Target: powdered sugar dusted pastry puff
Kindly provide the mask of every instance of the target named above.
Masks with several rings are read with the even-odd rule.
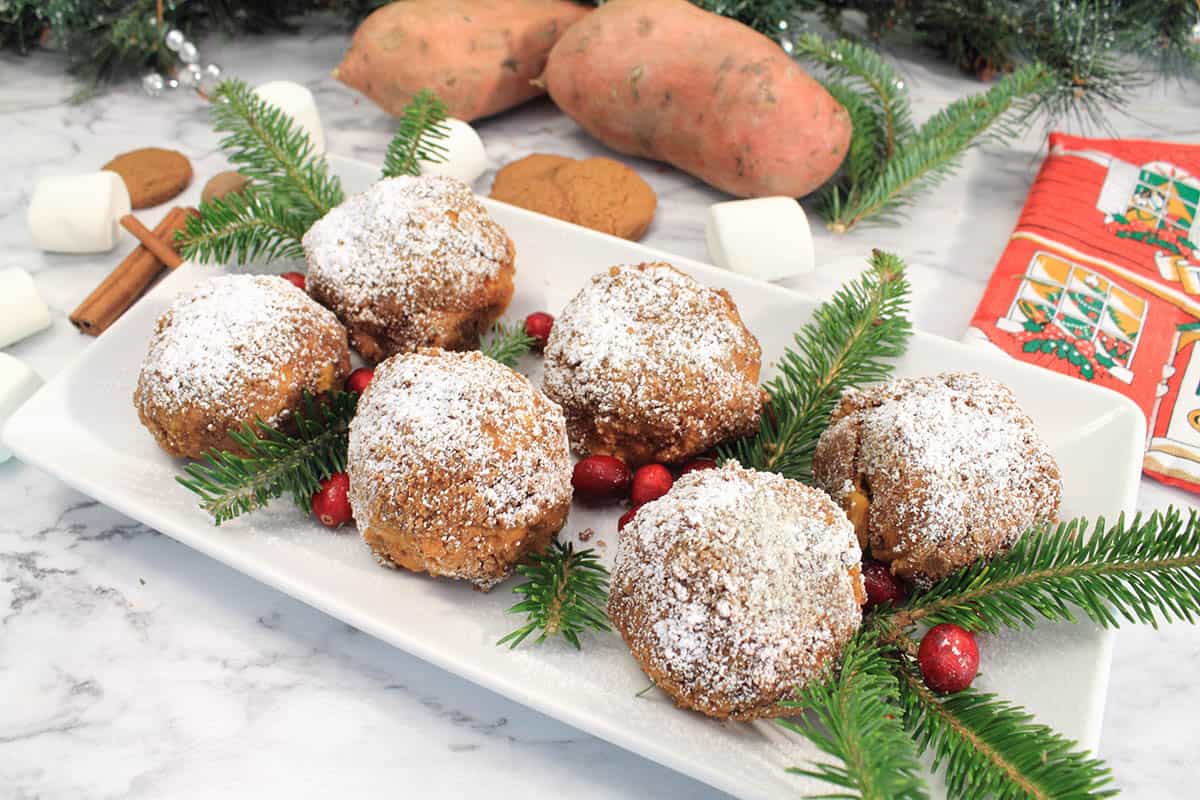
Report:
[[[207,448],[238,449],[227,433],[259,418],[272,426],[284,422],[301,404],[305,390],[315,395],[341,387],[351,366],[346,332],[334,315],[287,281],[275,276],[236,275],[209,278],[178,297],[160,319],[139,375],[133,399],[140,418],[162,448],[171,455],[198,458]]]
[[[857,529],[861,544],[877,559],[889,563],[894,574],[926,582],[936,580],[980,559],[991,557],[1009,547],[1031,526],[1057,518],[1062,494],[1059,468],[1033,424],[1004,385],[975,373],[948,373],[932,377],[901,379],[845,394],[818,443],[813,462],[814,481],[842,503]]]
[[[743,469],[735,463],[719,469],[697,471],[684,475],[666,495],[643,506],[620,533],[607,613],[647,675],[679,705],[714,717],[744,720],[796,713],[780,704],[836,660],[861,623],[860,606],[865,596],[859,569],[861,554],[852,525],[826,494],[775,474]]]
[[[571,499],[571,463],[562,412],[524,377],[477,352],[461,353],[424,350],[392,357],[380,364],[361,398],[350,429],[348,463],[351,503],[358,529],[381,562],[419,572],[465,579],[486,590],[505,578],[528,553],[544,551],[565,522]]]
[[[632,266],[618,266],[598,275],[568,304],[554,324],[545,351],[544,391],[564,408],[571,442],[579,452],[617,455],[634,467],[651,462],[674,463],[702,452],[723,441],[756,431],[765,394],[758,385],[761,351],[757,341],[746,328],[727,292],[706,288],[665,262]]]
[[[512,298],[515,250],[510,239],[465,184],[450,177],[400,177],[381,180],[363,193],[351,197],[314,224],[303,238],[308,264],[307,286],[314,299],[332,309],[348,329],[354,348],[367,360],[375,363],[393,354],[429,347],[459,350],[476,348],[480,336],[503,312]]]

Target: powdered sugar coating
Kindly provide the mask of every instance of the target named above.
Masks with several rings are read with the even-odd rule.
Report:
[[[545,352],[544,388],[550,397],[563,405],[573,446],[580,451],[620,455],[634,466],[652,461],[677,462],[708,449],[720,442],[755,430],[764,396],[758,384],[761,351],[757,341],[745,328],[729,295],[703,286],[664,262],[617,267],[597,275],[565,308],[553,326]]]
[[[867,522],[869,544],[876,557],[891,563],[894,571],[907,577],[936,579],[980,558],[989,557],[1010,546],[1030,526],[1056,518],[1061,498],[1061,481],[1058,466],[1027,415],[1019,408],[1010,390],[1001,383],[974,373],[946,373],[938,376],[896,380],[862,390],[847,391],[817,446],[813,472],[817,483],[841,501],[857,490],[869,498]]]
[[[409,568],[468,579],[485,589],[502,579],[530,547],[542,548],[562,525],[571,496],[571,463],[562,412],[524,377],[477,352],[457,353],[430,350],[395,356],[380,364],[362,398],[350,429],[348,466],[351,482],[350,500],[361,533],[377,552]]]
[[[144,421],[168,451],[183,455],[199,455],[199,450],[219,444],[229,430],[260,417],[269,424],[277,424],[298,406],[304,389],[316,395],[339,385],[350,367],[346,333],[334,315],[287,281],[275,276],[232,275],[209,278],[178,297],[160,319],[140,372],[134,400]]]
[[[744,469],[734,462],[721,468],[685,474],[664,497],[645,505],[620,533],[609,603],[610,616],[648,675],[680,704],[714,716],[745,719],[786,713],[778,704],[834,660],[861,623],[862,584],[857,570],[861,554],[852,526],[838,507],[823,493],[774,474]]]
[[[382,180],[332,210],[310,228],[302,240],[309,266],[308,287],[314,298],[332,308],[350,329],[356,347],[370,361],[423,346],[437,346],[458,349],[475,345],[479,330],[485,329],[503,311],[511,297],[513,252],[508,236],[464,183],[453,178],[401,176]]]

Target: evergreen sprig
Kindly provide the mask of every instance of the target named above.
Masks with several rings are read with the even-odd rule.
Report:
[[[579,634],[589,629],[600,632],[611,630],[604,608],[608,593],[609,573],[591,548],[575,552],[571,542],[565,544],[556,540],[545,554],[531,556],[529,563],[517,566],[516,571],[529,580],[513,588],[513,592],[525,598],[509,609],[509,613],[527,614],[527,623],[502,638],[496,644],[515,648],[535,632],[540,632],[534,642],[539,643],[559,634],[577,649],[581,648]]]
[[[537,341],[527,333],[524,322],[519,321],[508,325],[497,323],[481,339],[480,349],[483,354],[511,368],[515,368],[521,358],[532,350]]]
[[[955,573],[925,591],[914,595],[905,607],[894,612],[893,622],[898,625],[952,623],[974,630],[995,631],[1002,627],[1032,627],[1040,620],[1076,622],[1077,609],[1100,627],[1118,627],[1121,620],[1157,626],[1160,621],[1182,620],[1193,624],[1200,613],[1200,517],[1194,509],[1186,517],[1176,509],[1126,520],[1123,516],[1111,527],[1098,519],[1088,536],[1088,521],[1081,519],[1026,533],[1008,552]]]
[[[809,481],[813,451],[841,394],[848,387],[885,379],[892,371],[892,359],[902,354],[912,329],[906,315],[909,293],[904,262],[895,255],[876,250],[871,256],[869,269],[857,280],[845,285],[827,302],[816,309],[811,320],[795,335],[793,347],[786,350],[778,365],[778,376],[765,385],[770,398],[756,435],[721,446],[717,451],[722,459],[737,459],[743,466],[777,473],[801,481]]]
[[[398,128],[386,151],[382,177],[393,177],[401,175],[421,175],[420,162],[444,163],[449,153],[443,141],[449,138],[451,132],[446,124],[447,107],[432,90],[424,89],[416,94],[403,110]]]
[[[211,114],[214,129],[226,134],[220,144],[229,161],[249,180],[254,191],[265,194],[292,211],[304,225],[305,230],[345,198],[338,177],[331,175],[324,157],[318,155],[307,132],[280,108],[265,101],[241,80],[225,80],[213,90]]]
[[[994,695],[969,689],[941,698],[926,686],[913,663],[905,662],[899,669],[904,726],[920,750],[932,752],[934,770],[944,766],[948,794],[951,799],[972,800],[985,797],[994,800],[1088,800],[1114,796],[1111,771],[1102,761],[1078,749],[1077,743],[1036,722],[1028,712]]]
[[[270,196],[248,191],[216,198],[201,204],[198,214],[189,217],[179,239],[183,257],[203,263],[247,263],[255,260],[298,259],[304,256],[301,240],[306,230],[303,220]]]
[[[988,91],[952,102],[918,128],[913,128],[908,98],[900,75],[873,50],[848,40],[829,41],[815,34],[805,34],[797,39],[796,56],[821,64],[830,74],[823,84],[850,114],[853,129],[850,148],[842,170],[822,193],[821,209],[830,230],[843,234],[868,219],[878,222],[894,220],[905,206],[957,170],[967,150],[988,136],[1012,138],[1040,104],[1049,102],[1059,81],[1049,69],[1039,64],[1032,64],[1002,78]]]
[[[186,477],[177,477],[178,482],[201,498],[200,506],[211,514],[217,525],[243,514],[265,506],[273,499],[289,493],[306,514],[311,510],[311,497],[320,487],[320,481],[345,468],[349,424],[356,410],[358,394],[341,391],[320,400],[305,392],[302,409],[294,415],[295,435],[287,434],[259,420],[229,434],[242,452],[211,450],[199,461],[185,466]]]
[[[853,797],[865,800],[923,800],[928,797],[915,747],[901,724],[900,687],[888,658],[874,641],[875,631],[865,628],[846,646],[839,669],[797,691],[795,701],[787,703],[799,711],[810,710],[808,715],[780,720],[781,725],[807,737],[821,750],[837,759],[841,764],[822,762],[807,768],[790,768],[790,772],[810,776],[854,793],[827,797]]]

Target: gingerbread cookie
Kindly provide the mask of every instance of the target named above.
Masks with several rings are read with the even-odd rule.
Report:
[[[189,160],[180,152],[159,148],[143,148],[119,155],[106,164],[101,169],[114,172],[121,176],[129,192],[132,208],[139,209],[151,207],[167,201],[179,195],[191,182],[193,171]]]
[[[497,173],[491,196],[495,199],[627,239],[638,240],[644,235],[654,215],[657,198],[652,188],[632,169],[617,160],[599,157],[579,160],[548,154],[535,154],[506,165]]]
[[[217,198],[224,198],[232,194],[239,194],[244,191],[248,183],[248,178],[236,171],[231,170],[218,173],[208,180],[203,188],[201,196],[202,202],[208,203]]]

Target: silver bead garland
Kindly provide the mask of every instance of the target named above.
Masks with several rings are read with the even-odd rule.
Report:
[[[142,77],[142,90],[149,96],[156,97],[166,92],[180,88],[205,92],[211,91],[218,83],[222,74],[222,68],[213,62],[201,67],[198,48],[194,43],[188,40],[183,32],[175,28],[171,28],[164,34],[164,46],[178,57],[180,66],[175,76],[165,75],[157,71],[150,72]],[[157,25],[157,20],[152,19],[152,24]]]

